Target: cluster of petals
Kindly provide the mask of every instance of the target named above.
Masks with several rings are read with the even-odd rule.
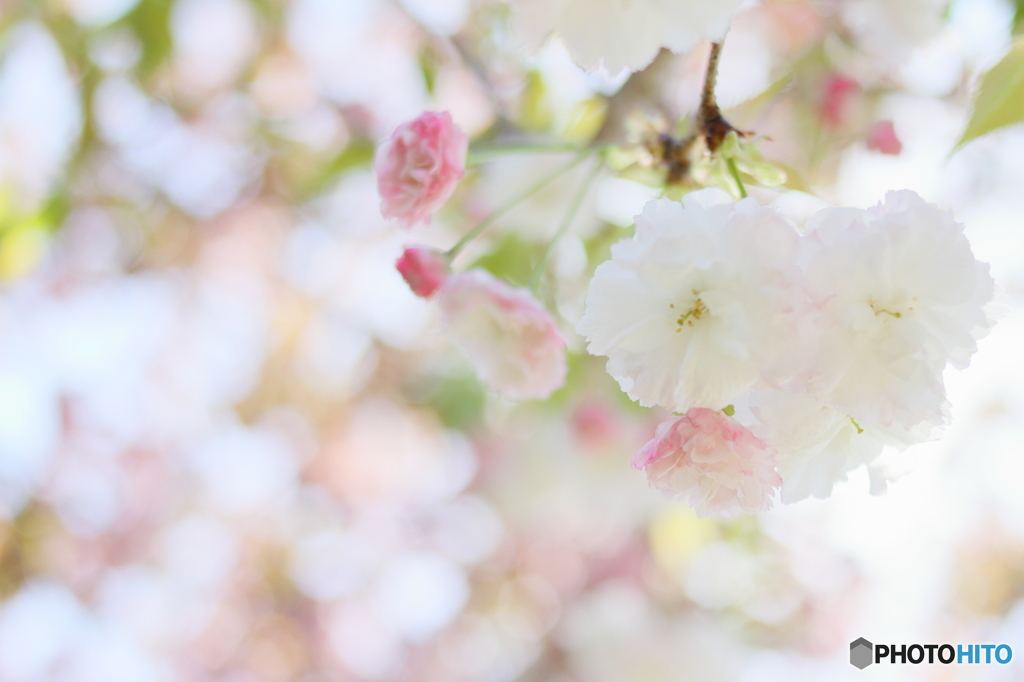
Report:
[[[446,332],[464,352],[479,378],[504,397],[514,400],[546,399],[566,382],[566,342],[549,312],[526,290],[508,285],[483,270],[475,269],[449,277],[437,295]]]
[[[959,369],[966,367],[977,348],[977,340],[989,332],[994,322],[989,305],[995,289],[987,264],[976,261],[961,224],[955,222],[950,212],[940,210],[911,191],[888,192],[884,201],[872,209],[826,208],[809,219],[804,285],[819,315],[819,338],[814,348],[807,351],[807,390],[859,422],[912,429],[923,422],[939,424],[945,420],[945,392],[941,373],[948,363]]]
[[[633,399],[688,415],[696,408],[740,407],[731,423],[745,426],[773,452],[785,504],[813,495],[825,498],[850,469],[868,464],[873,490],[885,489],[874,462],[886,447],[903,448],[935,436],[949,416],[942,374],[947,364],[963,369],[994,322],[990,305],[995,288],[987,265],[976,260],[960,225],[950,215],[909,191],[891,192],[873,209],[827,208],[810,217],[803,234],[772,209],[748,199],[732,204],[705,190],[685,197],[682,204],[661,200],[650,202],[636,219],[636,235],[613,246],[611,259],[597,268],[577,330],[587,339],[590,353],[608,356],[607,370]],[[694,475],[711,476],[682,458],[650,460],[651,445],[669,433],[666,425],[641,453],[647,472],[653,486],[722,514],[736,507],[693,497]],[[718,471],[706,485],[713,487],[723,477]]]
[[[645,470],[651,486],[673,499],[688,502],[700,516],[730,516],[742,511],[751,512],[768,510],[782,481],[776,469],[776,453],[765,441],[719,411],[705,408],[691,408],[686,414],[660,424],[654,438],[639,451],[633,461],[633,468]]]
[[[450,198],[464,174],[469,139],[454,123],[448,112],[425,112],[414,120],[401,124],[390,137],[378,147],[374,162],[378,191],[381,198],[381,212],[384,217],[398,219],[406,229],[422,222],[429,223],[433,214]]]
[[[576,328],[587,340],[590,354],[608,356],[607,369],[629,396],[644,406],[660,405],[680,413],[694,407],[722,408],[738,395],[786,380],[795,371],[797,359],[791,341],[803,318],[806,297],[800,286],[799,237],[794,227],[772,209],[749,199],[734,204],[723,190],[709,189],[686,195],[681,203],[665,199],[649,201],[637,217],[635,235],[612,246],[612,258],[597,268],[587,296],[586,309]]]
[[[677,53],[689,51],[704,39],[719,41],[724,37],[733,15],[743,0],[720,0],[714,3],[703,0],[636,0],[630,3],[619,0],[513,0],[513,33],[529,47],[538,48],[551,33],[558,35],[575,61],[588,71],[603,66],[614,74],[624,69],[636,71],[648,65],[662,47]]]

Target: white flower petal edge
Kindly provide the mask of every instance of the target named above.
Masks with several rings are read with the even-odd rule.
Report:
[[[781,503],[788,504],[813,496],[822,499],[830,497],[835,484],[846,479],[846,473],[864,464],[870,468],[886,447],[902,451],[911,445],[933,439],[939,435],[939,426],[922,422],[911,430],[898,426],[886,427],[868,423],[862,424],[805,394],[787,393],[779,391],[755,392],[749,399],[751,412],[759,422],[749,428],[778,451],[778,471],[782,478]]]
[[[663,46],[677,53],[689,51],[704,39],[721,40],[728,29],[731,19],[743,0],[719,0],[715,2],[704,0],[512,0],[513,14],[512,30],[514,35],[529,48],[536,51],[551,33],[558,34],[577,63],[589,71],[604,66],[613,74],[625,69],[636,71],[648,65]]]
[[[682,204],[666,199],[650,201],[636,218],[636,235],[612,246],[612,259],[598,267],[588,292],[585,311],[576,328],[587,340],[590,354],[608,356],[608,371],[631,397],[645,406],[660,405],[682,413],[695,406],[719,409],[739,395],[764,386],[775,386],[793,377],[799,365],[800,344],[794,343],[806,321],[806,306],[797,265],[798,236],[793,226],[775,211],[749,198],[738,203],[720,203],[720,190],[706,190],[685,196]]]

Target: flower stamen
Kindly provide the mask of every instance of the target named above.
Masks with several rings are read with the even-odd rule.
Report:
[[[886,314],[891,316],[895,318],[901,318],[903,313],[896,311],[891,311],[889,310],[876,308],[877,303],[873,300],[869,302],[869,304],[876,315],[882,314]],[[914,310],[911,307],[910,310]]]
[[[696,289],[690,291],[697,297],[689,310],[678,317],[675,323],[677,327],[676,333],[680,333],[684,326],[693,327],[696,320],[702,319],[709,313],[708,309],[699,296]],[[669,304],[669,308],[675,308],[674,304]]]

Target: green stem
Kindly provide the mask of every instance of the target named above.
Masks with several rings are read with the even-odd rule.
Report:
[[[726,157],[726,163],[732,178],[736,181],[741,198],[747,198],[748,195],[734,160],[732,157]]]
[[[555,235],[547,245],[531,277],[529,284],[530,291],[535,291],[546,268],[547,262],[555,246],[568,230],[594,180],[603,166],[603,158],[596,163],[573,199],[567,212]]]
[[[580,154],[572,161],[542,179],[498,208],[462,237],[445,255],[449,262],[453,261],[468,243],[510,210],[524,200],[528,198],[544,187],[551,181],[577,165],[586,158],[586,154]]]
[[[581,148],[580,146],[571,144],[549,145],[537,144],[539,145],[516,145],[489,147],[470,150],[467,166],[475,166],[493,159],[515,154],[537,154],[574,152],[586,154],[604,151],[602,147]]]

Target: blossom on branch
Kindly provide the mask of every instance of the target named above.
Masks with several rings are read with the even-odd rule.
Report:
[[[774,494],[783,481],[775,469],[776,452],[770,446],[746,428],[717,410],[694,407],[684,415],[660,424],[655,435],[634,457],[633,468],[645,470],[650,485],[674,500],[687,501],[701,518],[713,515],[728,516],[741,512],[765,511],[771,507]]]
[[[947,363],[964,369],[977,348],[976,341],[987,333],[995,322],[989,306],[995,289],[987,264],[976,261],[961,226],[953,217],[910,191],[888,192],[884,201],[872,209],[830,208],[821,210],[810,218],[805,286],[823,315],[822,335],[814,349],[808,348],[812,392],[858,422],[912,428],[922,422],[943,423],[945,392],[941,374]]]
[[[565,357],[566,343],[550,314],[527,290],[514,288],[496,279],[484,270],[476,269],[450,277],[438,294],[445,329],[465,353],[479,378],[504,397],[515,400],[545,399],[564,384],[567,370]]]
[[[459,181],[464,175],[469,138],[453,122],[448,112],[424,112],[419,117],[398,127],[391,136],[378,147],[374,162],[378,191],[381,197],[381,212],[384,217],[398,219],[406,229],[421,222],[430,223],[432,214],[451,197]]]
[[[694,407],[720,408],[742,393],[790,379],[799,361],[797,338],[806,306],[797,264],[798,236],[793,226],[773,209],[750,199],[734,204],[722,190],[712,189],[686,195],[682,204],[666,199],[650,200],[636,218],[636,235],[612,246],[612,259],[597,267],[577,329],[587,340],[590,354],[608,356],[607,369],[629,396],[644,406],[660,405],[680,413]]]

